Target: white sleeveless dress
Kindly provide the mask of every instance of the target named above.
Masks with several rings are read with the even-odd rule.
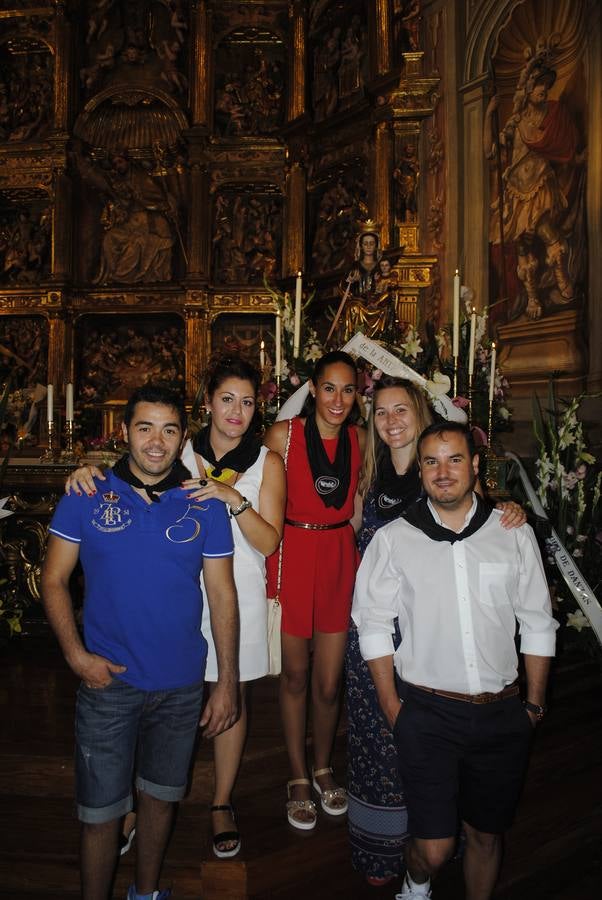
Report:
[[[265,571],[265,557],[250,545],[242,533],[236,517],[231,517],[232,530],[235,550],[233,560],[234,578],[238,595],[240,622],[240,636],[239,659],[240,681],[249,681],[265,676],[268,670],[267,625],[267,609]],[[262,447],[258,458],[248,470],[240,475],[236,483],[236,489],[251,502],[254,510],[259,511],[259,494],[262,481],[264,464],[268,451],[267,447]],[[205,599],[203,610],[202,632],[208,643],[207,665],[205,679],[210,682],[217,682],[217,660],[211,631],[209,606]],[[181,457],[182,461],[194,477],[200,476],[191,441],[186,441]],[[206,594],[203,578],[201,573],[201,587],[205,598]],[[209,464],[203,459],[204,466]]]

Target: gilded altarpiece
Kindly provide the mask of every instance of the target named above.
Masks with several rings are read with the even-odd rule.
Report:
[[[429,241],[426,226],[428,197],[425,173],[430,167],[430,150],[425,131],[436,133],[432,118],[439,98],[436,90],[441,78],[432,66],[434,53],[425,54],[425,41],[433,42],[425,27],[420,3],[377,3],[314,2],[308,5],[308,66],[313,127],[309,140],[308,187],[309,201],[306,265],[322,302],[337,303],[350,285],[338,335],[341,340],[355,327],[399,341],[408,325],[425,328],[427,318],[439,323],[438,255],[443,248]]]

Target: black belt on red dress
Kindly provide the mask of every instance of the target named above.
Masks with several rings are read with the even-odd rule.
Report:
[[[350,520],[344,520],[340,522],[329,524],[318,524],[301,522],[285,518],[285,524],[298,528],[323,531],[328,530],[338,529],[348,525]]]

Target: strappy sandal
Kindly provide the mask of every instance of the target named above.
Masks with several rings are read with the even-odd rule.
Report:
[[[333,769],[330,767],[314,770],[312,768],[312,784],[314,789],[320,797],[321,806],[324,812],[332,816],[337,816],[345,814],[348,809],[347,793],[345,789],[339,786],[329,789],[322,789],[317,781],[317,777],[328,774],[333,774]]]
[[[213,851],[217,858],[231,858],[238,854],[241,848],[241,839],[239,830],[231,830],[218,833],[213,836]],[[210,807],[210,812],[229,812],[236,826],[236,818],[233,806],[230,804],[223,804],[221,805],[214,805]],[[220,844],[230,843],[235,841],[235,846],[226,850],[219,849]]]
[[[317,817],[317,813],[315,803],[311,800],[291,800],[291,788],[297,785],[305,785],[310,786],[310,780],[305,778],[291,780],[287,784],[287,791],[288,801],[286,805],[288,822],[294,827],[301,830],[311,830],[316,827]],[[308,819],[298,818],[299,813],[309,814],[312,818]]]

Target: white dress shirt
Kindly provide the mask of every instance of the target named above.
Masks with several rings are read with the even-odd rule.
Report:
[[[515,643],[516,624],[518,620],[521,653],[539,656],[554,656],[556,623],[551,614],[551,604],[541,558],[532,529],[527,524],[507,531],[500,524],[501,513],[495,509],[483,526],[467,538],[453,542],[434,540],[401,518],[379,529],[369,544],[357,573],[352,615],[359,632],[360,650],[365,660],[394,655],[395,668],[402,679],[415,684],[462,693],[498,692],[516,679],[518,661]],[[394,654],[393,638],[393,619],[398,616],[402,642]],[[476,508],[475,498],[465,524],[472,518]],[[429,507],[438,524],[442,524],[430,502]]]

